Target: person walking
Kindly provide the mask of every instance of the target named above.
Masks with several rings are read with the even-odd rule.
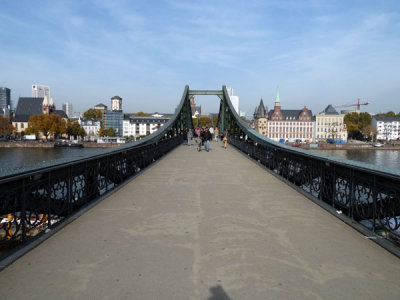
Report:
[[[201,132],[199,127],[196,128],[194,134],[195,132],[195,137],[197,138],[197,142],[200,138],[200,136]]]
[[[187,136],[188,144],[188,146],[191,146],[191,141],[193,137],[193,129],[189,129]]]
[[[214,128],[211,126],[209,129],[210,134],[211,132],[212,139],[210,140],[214,139]]]
[[[208,153],[210,149],[210,140],[212,139],[212,135],[209,130],[208,127],[206,127],[204,133],[203,138],[204,136],[205,149]]]
[[[219,136],[219,131],[217,126],[214,131],[214,137],[215,141],[217,141]]]
[[[227,129],[225,129],[223,133],[223,146],[226,150],[227,149],[228,133]]]
[[[188,139],[188,130],[186,127],[183,133],[183,144],[186,145],[187,145]]]

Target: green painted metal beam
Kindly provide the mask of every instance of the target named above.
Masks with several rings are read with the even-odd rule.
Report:
[[[188,92],[188,96],[201,95],[216,95],[220,97],[223,96],[223,91],[221,90],[189,90]]]

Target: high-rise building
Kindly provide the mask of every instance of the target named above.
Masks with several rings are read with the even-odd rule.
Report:
[[[233,88],[229,87],[226,87],[230,100],[234,108],[237,113],[238,115],[239,113],[239,96],[234,96],[233,92]]]
[[[73,105],[70,103],[67,102],[62,105],[62,110],[66,113],[69,118],[73,117]]]
[[[39,85],[32,85],[32,97],[39,98],[43,98],[46,96],[49,100],[50,98],[50,88],[49,86]]]
[[[11,90],[8,88],[4,87],[0,87],[0,115],[4,115],[6,111],[9,111],[11,104]]]

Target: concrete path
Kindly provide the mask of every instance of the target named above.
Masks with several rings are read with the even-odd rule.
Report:
[[[220,144],[212,143],[212,151],[198,153],[194,147],[181,146],[148,170],[0,273],[0,299],[304,299],[398,299],[400,292],[400,263],[398,259],[334,217],[271,175],[234,149],[222,149]]]

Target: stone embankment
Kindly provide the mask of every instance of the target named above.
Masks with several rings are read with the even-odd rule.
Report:
[[[0,142],[0,148],[54,148],[54,142],[31,141],[30,141],[14,141],[10,142]],[[94,143],[83,143],[83,147],[86,148],[109,148],[116,147],[121,145],[123,144],[113,143],[106,143],[102,144]]]
[[[371,144],[354,144],[349,143],[345,144],[321,144],[317,147],[312,145],[306,144],[301,145],[300,148],[304,149],[319,150],[400,150],[400,144],[387,144],[381,147],[375,147]]]

